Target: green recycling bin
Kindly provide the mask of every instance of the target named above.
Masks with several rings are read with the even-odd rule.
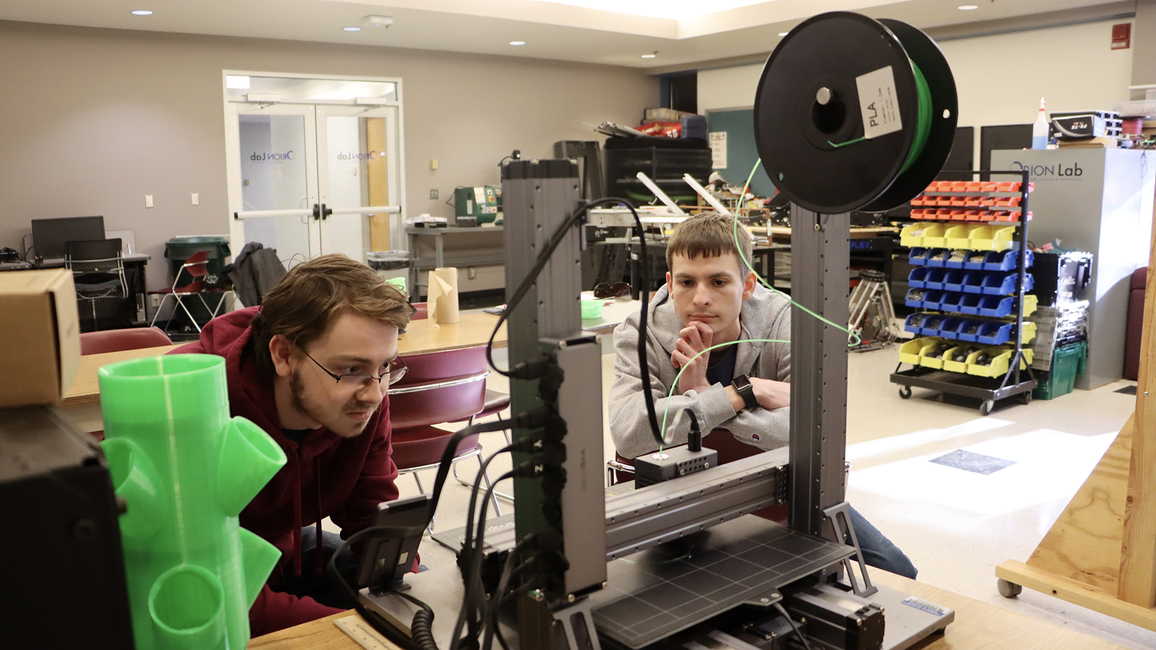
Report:
[[[207,287],[211,288],[229,285],[229,280],[222,274],[227,260],[231,253],[227,236],[182,236],[169,239],[166,243],[164,255],[169,262],[170,270],[170,278],[175,279],[187,259],[198,251],[208,250],[207,275],[204,280]],[[171,329],[191,331],[195,334],[196,329],[182,309],[175,309],[172,316]],[[199,300],[185,301],[196,320],[202,325],[209,320],[211,313]],[[224,300],[225,293],[205,295],[210,308],[216,308],[219,302]],[[178,286],[183,286],[193,279],[187,275],[179,278]],[[223,307],[217,311],[218,316],[225,311]]]

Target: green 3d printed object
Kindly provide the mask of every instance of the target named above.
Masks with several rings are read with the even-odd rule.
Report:
[[[128,510],[120,518],[136,650],[167,649],[243,649],[249,640],[248,611],[281,554],[274,546],[239,526],[238,514],[287,461],[283,451],[263,430],[244,418],[229,418],[224,358],[211,355],[173,355],[118,362],[98,370],[106,440],[103,444],[118,497],[124,497]]]

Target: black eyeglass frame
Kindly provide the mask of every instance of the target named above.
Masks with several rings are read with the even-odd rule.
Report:
[[[320,369],[334,379],[337,384],[341,386],[341,380],[346,377],[364,377],[359,385],[361,387],[368,386],[371,380],[375,380],[380,385],[383,378],[390,377],[387,386],[391,386],[399,382],[409,370],[400,357],[396,357],[389,361],[389,365],[387,371],[380,376],[371,374],[361,375],[352,373],[341,375],[332,372],[315,359],[303,348],[299,348],[305,356],[315,363]]]

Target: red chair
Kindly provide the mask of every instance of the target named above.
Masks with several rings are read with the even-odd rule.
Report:
[[[408,369],[404,377],[389,389],[390,417],[392,428],[392,457],[401,474],[412,474],[420,491],[425,491],[416,472],[438,467],[442,455],[454,432],[439,428],[434,425],[468,420],[482,412],[486,404],[486,378],[489,374],[486,364],[484,347],[470,348],[405,356],[403,360]],[[482,450],[477,433],[459,441],[453,460],[454,464],[471,457],[480,458]],[[495,495],[493,502],[496,515],[502,513]],[[488,473],[482,473],[487,488],[491,485]]]
[[[209,250],[201,250],[191,255],[180,268],[176,274],[171,288],[150,292],[162,295],[161,301],[150,325],[155,327],[155,322],[162,311],[166,300],[171,296],[184,311],[199,333],[202,328],[184,301],[191,300],[191,296],[196,295],[210,315],[208,321],[216,316],[224,302],[223,298],[218,300],[215,309],[210,307],[204,296],[205,293],[222,295],[227,291],[216,289],[209,289],[204,286],[204,281],[207,271]],[[179,284],[187,278],[187,284]],[[164,333],[167,333],[168,322]]]
[[[151,327],[147,328],[130,328],[80,333],[81,355],[88,355],[162,346],[173,345],[171,340],[160,328]]]

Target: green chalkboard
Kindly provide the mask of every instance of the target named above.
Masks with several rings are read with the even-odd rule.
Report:
[[[715,169],[730,183],[741,187],[745,182],[758,158],[754,135],[753,116],[753,108],[742,109],[707,111],[708,132],[726,132],[727,152],[727,167]],[[761,165],[751,180],[751,190],[756,196],[771,197],[777,191]]]

